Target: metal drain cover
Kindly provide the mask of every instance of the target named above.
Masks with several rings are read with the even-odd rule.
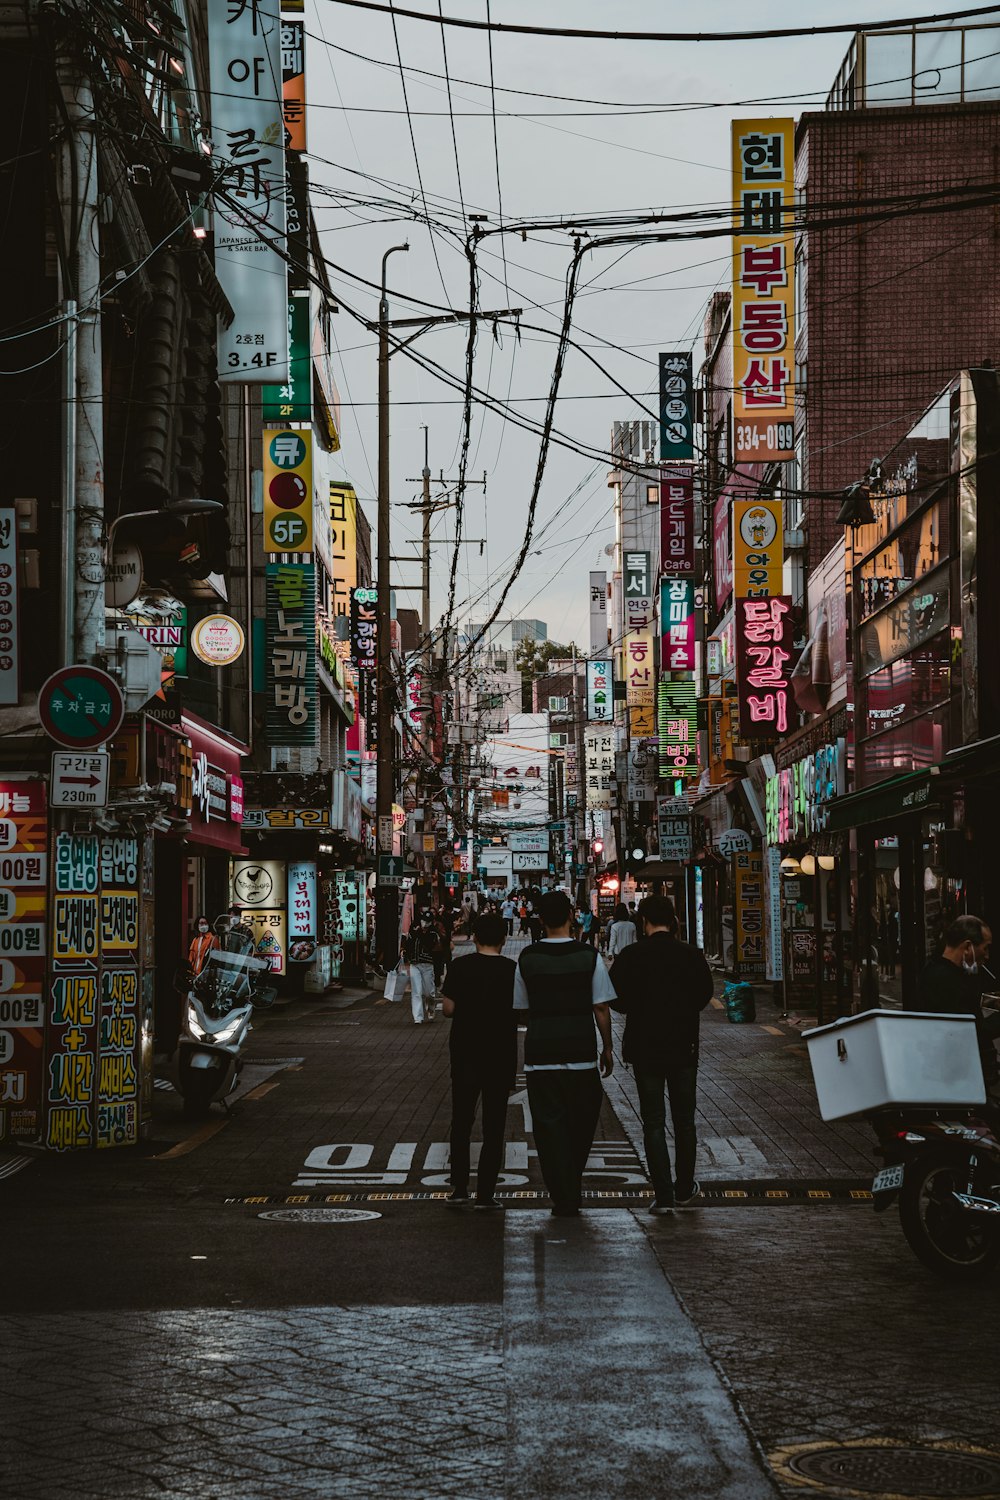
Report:
[[[288,1208],[263,1212],[256,1216],[262,1220],[297,1223],[353,1223],[377,1220],[381,1218],[381,1213],[361,1209],[318,1207],[314,1208],[304,1207],[302,1208]]]
[[[1000,1500],[1000,1454],[963,1444],[935,1443],[921,1445],[886,1439],[865,1439],[841,1444],[817,1443],[783,1450],[772,1456],[772,1464],[781,1477],[841,1495],[902,1500]]]

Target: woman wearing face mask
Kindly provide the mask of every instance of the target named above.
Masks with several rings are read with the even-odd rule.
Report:
[[[1000,1091],[1000,1071],[993,1039],[997,1029],[995,1019],[984,1017],[981,1001],[988,980],[983,970],[990,953],[992,935],[988,923],[973,915],[964,915],[956,918],[945,931],[941,955],[928,963],[918,978],[915,1010],[943,1014],[970,1014],[975,1017],[978,1042],[987,1090],[994,1097]]]
[[[220,946],[218,939],[211,930],[209,919],[202,913],[196,920],[194,937],[190,945],[188,958],[192,976],[198,977],[208,960],[209,953]]]

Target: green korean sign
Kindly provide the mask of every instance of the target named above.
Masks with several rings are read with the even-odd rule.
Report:
[[[279,385],[266,383],[262,387],[262,415],[264,423],[307,423],[312,421],[312,379],[310,303],[309,292],[292,294],[288,302],[289,360],[288,382]]]

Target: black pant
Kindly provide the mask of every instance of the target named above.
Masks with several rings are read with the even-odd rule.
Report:
[[[487,1200],[493,1197],[500,1172],[510,1080],[507,1075],[485,1074],[474,1067],[465,1067],[452,1061],[452,1116],[450,1142],[451,1168],[451,1184],[456,1191],[467,1192],[470,1173],[470,1137],[480,1096],[482,1100],[482,1140],[477,1177],[477,1200]]]
[[[582,1178],[591,1149],[604,1095],[598,1071],[596,1067],[583,1070],[560,1069],[527,1071],[526,1077],[533,1132],[543,1179],[554,1204],[559,1207],[578,1208],[581,1200]]]
[[[644,1133],[644,1143],[648,1168],[655,1192],[656,1201],[662,1205],[672,1205],[675,1196],[688,1197],[693,1189],[696,1151],[695,1117],[697,1066],[688,1064],[657,1072],[634,1069]],[[665,1130],[665,1089],[669,1097],[676,1156],[676,1185],[671,1175],[671,1165]]]

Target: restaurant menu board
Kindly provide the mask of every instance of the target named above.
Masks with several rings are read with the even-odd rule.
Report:
[[[143,1097],[150,1098],[146,1075],[150,1062],[148,996],[140,981],[142,892],[146,887],[141,842],[137,837],[58,833],[53,842],[49,1000],[47,1023],[47,1053],[45,1145],[52,1150],[104,1148],[134,1144],[139,1140]]]
[[[43,1088],[43,993],[46,940],[47,815],[44,781],[13,778],[0,782],[0,1144],[36,1140],[40,1134]]]

